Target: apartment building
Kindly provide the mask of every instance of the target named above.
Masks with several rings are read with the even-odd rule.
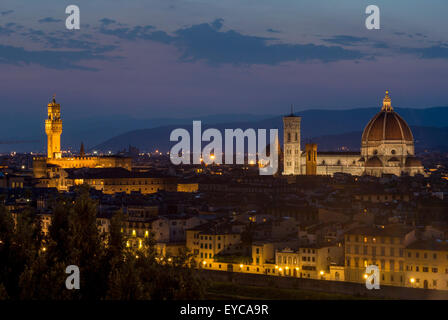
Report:
[[[366,278],[365,270],[368,265],[378,265],[380,272],[380,282],[385,285],[404,286],[406,280],[405,263],[405,252],[406,246],[416,240],[415,234],[415,230],[411,227],[403,225],[391,225],[383,227],[361,227],[352,229],[345,234],[345,281],[364,283]]]

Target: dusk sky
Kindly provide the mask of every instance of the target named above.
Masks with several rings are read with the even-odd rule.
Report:
[[[293,104],[297,110],[317,108],[346,108],[379,106],[385,90],[390,89],[393,104],[402,107],[424,107],[448,105],[448,49],[447,22],[448,6],[446,0],[417,1],[303,0],[230,0],[223,1],[171,0],[139,1],[107,0],[71,1],[49,0],[32,1],[18,0],[2,0],[0,6],[0,111],[5,115],[42,121],[46,104],[54,93],[62,104],[64,117],[114,115],[124,115],[137,118],[169,117],[185,117],[227,113],[282,114]],[[372,3],[380,7],[381,13],[381,30],[367,30],[365,26],[365,8]],[[81,13],[81,30],[65,29],[65,7],[71,4],[79,5]]]

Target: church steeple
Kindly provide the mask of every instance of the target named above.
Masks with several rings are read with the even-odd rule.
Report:
[[[80,152],[80,156],[83,157],[85,156],[85,151],[83,142],[81,142]]]
[[[393,111],[393,107],[391,105],[391,100],[389,96],[389,92],[390,91],[386,90],[384,99],[383,100],[383,105],[381,110],[384,111]]]

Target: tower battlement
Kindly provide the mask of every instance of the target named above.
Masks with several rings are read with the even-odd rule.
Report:
[[[47,109],[48,113],[48,117],[45,121],[45,131],[47,135],[47,159],[57,159],[61,158],[61,148],[60,137],[62,133],[62,122],[60,108],[60,104],[56,103],[55,97],[54,95],[52,101],[48,104]]]

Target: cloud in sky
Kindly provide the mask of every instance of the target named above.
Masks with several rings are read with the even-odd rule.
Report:
[[[3,16],[4,16],[14,13],[14,10],[8,10],[0,12],[0,15]]]
[[[115,24],[116,22],[115,20],[107,18],[102,18],[104,19],[99,20],[101,24],[105,26],[106,25]]]
[[[0,45],[0,64],[7,64],[21,66],[21,65],[36,64],[47,68],[63,70],[66,69],[74,69],[92,71],[97,71],[97,69],[80,65],[79,62],[89,60],[99,60],[116,59],[114,58],[105,56],[94,52],[90,50],[74,51],[61,51],[39,50],[26,50],[25,48],[6,45]]]
[[[360,51],[345,49],[339,46],[316,45],[311,43],[305,44],[293,44],[269,43],[279,39],[245,35],[234,30],[222,31],[223,19],[217,19],[213,22],[194,25],[177,30],[171,35],[163,31],[157,30],[154,26],[114,27],[115,22],[110,19],[101,19],[102,24],[100,28],[101,33],[132,41],[139,40],[148,40],[175,45],[181,53],[180,60],[185,62],[202,61],[215,65],[223,64],[246,65],[260,64],[269,65],[274,65],[284,62],[317,60],[323,62],[363,59],[367,56]]]
[[[13,33],[15,38],[19,37],[23,37],[28,43],[33,42],[45,48],[40,49],[34,48],[33,51],[21,46],[5,45],[0,45],[0,64],[7,64],[21,66],[32,64],[36,64],[47,68],[63,70],[69,69],[73,69],[89,71],[98,71],[99,69],[92,67],[85,67],[81,63],[88,60],[108,60],[121,59],[121,57],[115,56],[106,56],[105,53],[111,52],[117,49],[118,45],[109,44],[96,41],[89,33],[74,33],[64,29],[55,31],[47,31],[30,28],[26,28],[22,25],[13,22],[9,22],[5,26],[0,25],[0,36],[11,36]],[[45,18],[46,21],[54,22],[54,18]]]
[[[0,26],[0,37],[1,35],[8,36],[9,36],[15,32],[10,26],[4,26],[6,27]]]
[[[364,43],[368,41],[368,38],[364,37],[359,37],[347,35],[336,35],[329,38],[322,39],[323,41],[346,46],[350,46],[361,43]]]
[[[11,36],[14,32],[28,39],[40,44],[44,44],[46,50],[29,50],[21,46],[0,46],[0,63],[8,63],[16,65],[23,65],[35,63],[45,67],[57,69],[78,69],[92,71],[98,70],[90,67],[82,67],[81,62],[85,60],[108,60],[122,57],[111,57],[104,55],[120,48],[122,44],[116,40],[111,43],[109,36],[128,41],[151,41],[175,47],[179,53],[178,60],[182,62],[192,62],[203,61],[210,65],[276,65],[287,62],[303,62],[316,61],[326,63],[331,62],[369,60],[372,56],[364,47],[383,49],[390,48],[387,42],[351,35],[337,35],[320,38],[329,45],[321,45],[313,43],[283,43],[273,35],[281,32],[273,29],[265,30],[272,33],[272,37],[259,36],[244,34],[238,31],[224,27],[224,19],[216,19],[209,23],[195,24],[178,29],[171,33],[158,29],[153,25],[142,25],[130,26],[109,18],[99,20],[99,26],[95,28],[96,34],[91,32],[75,33],[66,30],[50,31],[37,30],[12,23],[0,27],[0,36]],[[448,48],[442,44],[424,48],[396,48],[392,51],[399,54],[413,54],[423,59],[448,58]],[[62,20],[47,17],[38,21],[42,23],[54,23]],[[13,56],[12,52],[17,52],[17,58]],[[396,35],[406,35],[395,31]],[[60,49],[69,49],[61,52]],[[359,46],[355,48],[345,48]],[[59,49],[54,51],[49,49]]]
[[[437,45],[429,47],[417,48],[401,48],[400,51],[404,53],[408,53],[417,55],[419,58],[424,59],[448,59],[448,45],[446,44],[440,44],[442,45]]]
[[[336,35],[329,37],[321,39],[323,40],[323,41],[344,46],[358,46],[360,45],[369,46],[373,48],[380,49],[385,49],[390,48],[389,44],[383,41],[380,41],[372,40],[366,37],[360,37],[348,35]]]
[[[56,19],[51,17],[48,17],[38,20],[39,23],[51,23],[62,22],[62,20],[60,19]]]

